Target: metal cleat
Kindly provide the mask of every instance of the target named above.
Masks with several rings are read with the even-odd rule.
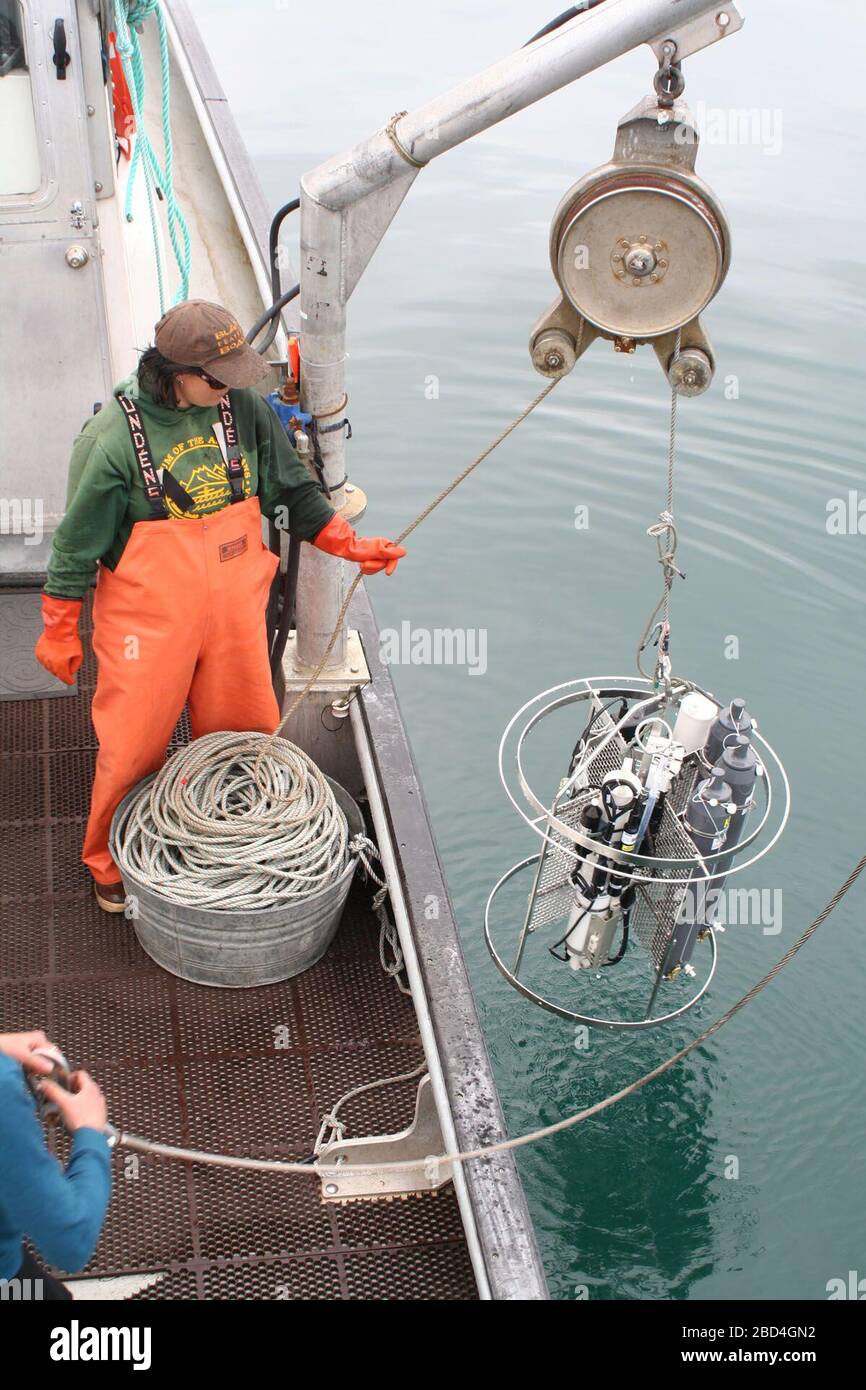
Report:
[[[383,1200],[388,1202],[433,1194],[453,1178],[452,1166],[437,1157],[445,1149],[429,1076],[425,1075],[419,1082],[414,1120],[408,1128],[393,1135],[373,1136],[336,1140],[323,1147],[318,1156],[316,1167],[340,1166],[340,1173],[321,1173],[323,1202],[343,1204],[359,1201]]]

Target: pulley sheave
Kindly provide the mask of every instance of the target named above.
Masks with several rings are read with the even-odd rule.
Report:
[[[682,328],[705,308],[720,286],[727,267],[727,238],[723,219],[708,190],[695,188],[698,180],[660,174],[649,166],[588,177],[569,191],[555,218],[551,240],[551,258],[558,280],[572,306],[597,328],[615,335],[643,339]],[[587,275],[581,267],[585,262],[599,266],[598,275]]]
[[[556,376],[568,371],[596,336],[611,340],[618,351],[632,352],[639,343],[652,342],[670,382],[683,394],[696,395],[708,387],[713,371],[713,352],[698,317],[722,285],[730,261],[730,234],[725,214],[710,189],[693,173],[699,135],[688,109],[681,100],[665,107],[655,98],[646,98],[620,122],[612,161],[584,176],[566,193],[554,215],[550,238],[551,265],[562,295],[534,327],[530,342],[534,365],[543,375]],[[675,354],[677,331],[681,336],[679,356]]]

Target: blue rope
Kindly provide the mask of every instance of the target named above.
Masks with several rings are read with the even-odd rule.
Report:
[[[167,33],[160,0],[115,0],[116,50],[122,61],[134,112],[137,138],[134,142],[126,193],[125,214],[127,221],[133,221],[132,199],[138,171],[142,170],[147,194],[159,292],[160,314],[165,312],[165,286],[159,239],[157,210],[153,195],[161,193],[165,201],[168,234],[180,276],[180,285],[171,303],[176,304],[188,298],[191,262],[191,243],[187,222],[176,201],[173,180],[173,144],[170,120],[170,71]],[[145,79],[139,32],[145,21],[152,14],[156,19],[159,36],[162,90],[162,130],[165,159],[162,166],[143,122]]]

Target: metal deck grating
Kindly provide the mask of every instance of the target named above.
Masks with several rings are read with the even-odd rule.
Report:
[[[42,1026],[105,1087],[112,1119],[123,1128],[168,1142],[260,1156],[308,1158],[323,1111],[354,1085],[414,1069],[422,1056],[412,1004],[378,966],[378,924],[369,907],[370,889],[356,877],[336,939],[322,963],[294,981],[258,990],[211,990],[175,979],[149,961],[124,918],[107,918],[96,908],[79,858],[95,743],[87,707],[94,671],[90,652],[75,699],[0,703],[0,833],[5,850],[0,879],[0,1031]],[[417,1200],[336,1207],[322,1205],[317,1181],[179,1165],[119,1151],[114,1154],[114,1195],[98,1249],[85,1275],[97,1278],[162,1270],[161,1282],[133,1297],[141,1299],[475,1299],[477,1295],[453,1189]],[[399,1131],[413,1118],[415,1082],[359,1096],[343,1108],[349,1134]]]

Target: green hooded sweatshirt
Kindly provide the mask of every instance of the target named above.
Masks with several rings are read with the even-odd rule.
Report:
[[[53,597],[82,599],[94,577],[99,560],[113,570],[121,557],[135,521],[147,521],[151,515],[125,418],[115,397],[86,422],[74,443],[70,466],[66,513],[54,536],[45,589]],[[302,540],[312,540],[335,514],[317,481],[310,475],[292,447],[280,421],[266,401],[251,389],[232,389],[230,395],[244,471],[245,496],[258,496],[262,513]],[[228,506],[231,494],[224,461],[213,428],[219,417],[216,407],[171,408],[157,404],[134,375],[113,389],[136,400],[156,468],[168,469],[194,500],[195,508],[184,513],[167,498],[168,513],[181,526],[185,517],[201,517]]]

